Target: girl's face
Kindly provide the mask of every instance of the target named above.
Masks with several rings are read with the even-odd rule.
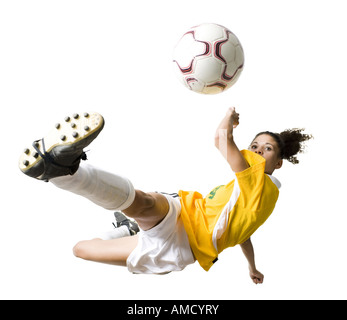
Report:
[[[271,175],[275,169],[280,169],[284,161],[280,157],[280,151],[276,141],[270,135],[266,134],[262,134],[255,138],[248,149],[262,156],[266,160],[265,169],[265,173],[269,174]]]

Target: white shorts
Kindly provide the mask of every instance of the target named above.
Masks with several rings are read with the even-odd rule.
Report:
[[[179,198],[164,194],[169,203],[169,211],[165,218],[156,226],[149,230],[145,231],[141,230],[138,234],[139,236],[137,246],[130,255],[127,260],[127,266],[129,271],[133,273],[152,274],[163,274],[175,271],[183,270],[186,266],[195,262],[189,243],[188,237],[183,225],[180,215],[181,210],[181,206]]]

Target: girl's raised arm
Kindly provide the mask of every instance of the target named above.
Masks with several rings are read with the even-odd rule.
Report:
[[[218,127],[216,131],[215,138],[215,145],[222,154],[229,164],[231,168],[235,173],[243,171],[249,167],[248,163],[247,163],[234,141],[233,135],[233,131],[239,123],[239,115],[236,111],[234,107],[230,107],[225,116]]]

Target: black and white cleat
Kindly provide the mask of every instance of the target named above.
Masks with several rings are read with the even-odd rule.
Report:
[[[128,229],[131,236],[136,235],[140,230],[138,225],[135,221],[131,220],[127,217],[120,211],[115,211],[114,214],[116,221],[117,222],[112,224],[115,226],[113,227],[118,228],[125,225]]]
[[[30,147],[25,148],[19,160],[19,168],[25,174],[31,177],[41,180],[48,181],[53,178],[68,175],[73,175],[78,169],[81,160],[86,160],[86,155],[83,150],[97,137],[104,127],[104,119],[99,113],[89,113],[79,114],[75,113],[56,124],[54,128],[44,138],[34,141]]]

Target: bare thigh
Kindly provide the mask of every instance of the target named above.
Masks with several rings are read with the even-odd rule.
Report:
[[[95,239],[81,241],[76,244],[73,250],[75,256],[86,260],[103,263],[121,266],[126,266],[126,262],[128,258],[132,251],[136,248],[138,241],[138,236],[137,235],[133,236],[116,239],[108,240]]]

